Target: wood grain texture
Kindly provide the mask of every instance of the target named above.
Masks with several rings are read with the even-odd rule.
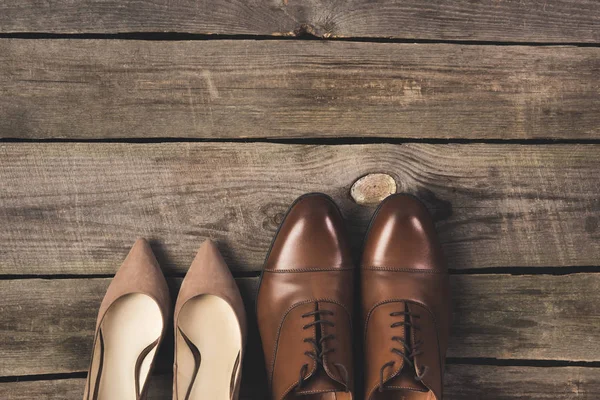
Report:
[[[373,207],[358,206],[350,196],[350,188],[357,178],[373,172],[384,172],[395,178],[399,192],[413,193],[423,200],[432,211],[451,268],[596,266],[600,257],[600,145],[431,145],[427,144],[318,146],[265,144],[164,143],[154,144],[98,143],[3,143],[0,150],[0,274],[112,274],[118,268],[136,237],[148,237],[166,274],[185,272],[204,238],[216,240],[233,271],[260,271],[272,238],[287,208],[299,194],[318,190],[333,195],[348,220],[353,248],[358,256]]]
[[[600,361],[600,274],[574,274],[565,276],[455,275],[451,277],[454,311],[454,319],[448,357],[477,358]],[[98,306],[110,281],[107,277],[94,279],[26,280],[1,280],[0,314],[3,328],[0,333],[0,376],[14,376],[81,372],[87,370]],[[258,278],[243,278],[239,282],[249,315],[249,343],[244,372],[250,382],[264,381],[264,369],[253,310]],[[158,372],[168,372],[172,361],[172,336],[165,339],[165,345],[159,355]],[[172,281],[172,294],[177,293],[179,280]]]
[[[451,291],[453,298],[453,322],[448,357],[466,358],[475,357],[505,359],[557,360],[578,361],[600,361],[600,294],[596,294],[600,288],[600,273],[565,275],[451,275]]]
[[[85,379],[81,378],[41,381],[30,381],[22,382],[0,383],[0,397],[4,400],[81,400],[83,396],[83,392],[85,383]],[[172,390],[173,384],[172,375],[156,375],[151,378],[149,386],[147,400],[164,400],[172,398]],[[257,392],[250,386],[258,386],[258,382],[245,382],[243,391],[240,395],[239,400],[262,400],[266,397],[260,395],[265,392]]]
[[[596,368],[582,368],[572,367],[550,368],[494,366],[449,365],[446,369],[445,382],[445,399],[453,400],[592,400],[600,398],[600,371]]]
[[[600,48],[564,47],[493,46],[295,41],[196,41],[44,40],[0,39],[0,137],[23,138],[74,138],[89,139],[112,138],[274,138],[355,137],[493,139],[600,139]]]
[[[476,399],[497,400],[594,400],[600,397],[600,375],[597,368],[570,367],[558,368],[510,367],[460,365],[450,365],[446,367],[445,384],[445,400],[472,400]],[[4,400],[29,400],[33,398],[40,400],[81,400],[85,378],[61,380],[29,382],[0,383],[0,397]],[[171,376],[155,376],[151,382],[148,400],[162,400],[170,398],[172,385]],[[241,400],[262,400],[265,398],[246,393]],[[251,384],[260,385],[259,381]]]
[[[306,32],[322,37],[386,37],[407,39],[503,41],[526,42],[581,42],[594,43],[600,40],[600,5],[594,0],[504,1],[485,0],[474,1],[462,0],[449,2],[441,0],[383,0],[375,2],[364,0],[337,2],[319,0],[297,1],[290,0],[250,1],[221,0],[217,1],[200,1],[184,0],[174,3],[167,0],[145,1],[102,1],[83,0],[76,3],[66,0],[47,2],[40,0],[24,0],[17,2],[0,2],[0,32],[103,33],[146,32],[182,32],[232,35],[236,34],[257,35],[293,36]]]
[[[83,398],[85,382],[84,378],[38,381],[13,382],[7,383],[0,383],[0,397],[4,400],[29,400],[33,399],[42,400],[80,400]],[[161,375],[151,377],[147,400],[163,400],[172,398],[172,387],[173,385],[172,376],[168,375]],[[247,397],[239,400],[251,400]]]

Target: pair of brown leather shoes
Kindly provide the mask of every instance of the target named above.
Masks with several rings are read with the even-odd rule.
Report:
[[[173,400],[198,400],[202,399],[229,400],[238,399],[241,379],[241,364],[246,336],[246,316],[241,297],[235,282],[228,268],[214,244],[207,240],[199,250],[181,286],[174,311],[175,350]],[[143,239],[138,239],[109,286],[99,311],[92,356],[83,400],[137,400],[146,398],[150,373],[155,362],[157,350],[165,334],[170,313],[170,297],[166,281],[148,243]]]
[[[357,341],[353,337],[356,270],[353,263],[342,216],[333,201],[324,194],[309,194],[301,197],[292,205],[280,227],[267,257],[257,301],[257,314],[272,400],[352,400],[357,398],[354,392],[354,358]],[[447,271],[431,218],[424,205],[410,195],[393,195],[384,200],[374,215],[366,238],[360,270],[361,304],[364,347],[364,398],[368,400],[442,400],[443,376],[450,321],[449,290]]]

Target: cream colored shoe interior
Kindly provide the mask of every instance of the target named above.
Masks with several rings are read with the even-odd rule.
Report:
[[[97,348],[94,357],[100,356],[91,371],[97,375],[92,383],[91,392],[96,392],[93,388],[97,385],[97,395],[90,398],[100,400],[136,400],[148,376],[152,360],[157,350],[158,344],[163,328],[163,318],[158,304],[149,296],[138,293],[123,296],[114,302],[107,311],[101,323]]]
[[[185,303],[179,313],[176,332],[177,348],[176,360],[177,366],[177,390],[178,400],[232,400],[233,392],[240,373],[240,359],[242,347],[242,338],[239,323],[234,311],[226,301],[214,295],[200,295],[189,300]]]

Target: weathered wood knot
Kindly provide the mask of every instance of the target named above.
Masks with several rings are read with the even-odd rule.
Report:
[[[364,176],[358,179],[351,187],[350,193],[355,202],[362,205],[377,204],[390,195],[396,193],[397,187],[396,183],[393,177],[387,174],[381,173],[372,173]]]

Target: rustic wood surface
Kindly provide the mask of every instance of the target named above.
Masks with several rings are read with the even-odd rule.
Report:
[[[353,248],[358,259],[366,226],[377,202],[390,192],[409,192],[421,198],[432,212],[450,265],[454,315],[445,382],[446,400],[597,400],[600,396],[600,4],[597,0],[467,0],[231,1],[25,0],[0,2],[0,371],[0,400],[81,399],[98,306],[111,279],[136,237],[149,238],[174,295],[201,241],[215,239],[238,280],[250,320],[242,400],[266,399],[264,368],[254,313],[258,275],[271,240],[289,204],[304,192],[321,191],[333,196],[348,221]],[[171,398],[172,333],[169,329],[150,393],[150,400]],[[333,40],[304,40],[311,36]]]
[[[448,365],[446,369],[445,382],[445,400],[508,400],[512,399],[531,400],[594,400],[600,397],[600,375],[597,368],[572,367],[554,368],[481,366],[475,365]],[[0,385],[0,397],[4,400],[30,400],[34,398],[38,400],[81,400],[85,378],[44,381],[4,383]],[[164,400],[170,398],[172,383],[170,375],[152,377],[148,400]],[[259,400],[247,393],[241,400]]]
[[[453,294],[454,321],[448,356],[456,358],[491,358],[509,360],[561,360],[600,361],[600,274],[582,273],[564,276],[542,275],[453,275],[451,279]],[[0,376],[14,376],[82,372],[87,370],[97,312],[100,302],[109,283],[109,278],[96,279],[12,280],[0,281],[0,316],[3,328],[0,332]],[[244,364],[250,382],[261,378],[263,370],[258,336],[254,322],[254,300],[259,278],[241,278],[239,282],[252,324],[249,335],[249,355]],[[172,360],[172,336],[165,341],[158,368],[160,372],[169,371]],[[170,285],[175,295],[180,280],[178,279]]]
[[[0,137],[37,139],[52,138],[261,138],[358,137],[496,139],[600,139],[600,48],[507,46],[464,46],[452,44],[417,44],[292,41],[212,41],[44,40],[0,39]]]
[[[322,37],[382,37],[437,40],[442,39],[530,42],[580,42],[595,43],[600,40],[600,4],[595,0],[503,1],[487,0],[475,1],[461,0],[449,2],[441,0],[383,0],[375,2],[364,0],[336,2],[318,0],[300,1],[284,0],[262,1],[201,1],[183,0],[176,3],[164,0],[142,2],[134,1],[80,1],[58,0],[50,2],[38,0],[23,0],[16,2],[4,1],[0,3],[0,32],[91,33],[152,32],[186,32],[207,34],[292,36],[307,32]]]
[[[600,398],[600,371],[596,368],[584,368],[570,367],[548,368],[496,366],[458,365],[448,365],[446,369],[445,382],[446,399],[451,400],[574,400],[592,400]]]
[[[83,396],[83,391],[85,384],[85,378],[69,378],[69,379],[34,381],[0,383],[0,398],[4,400],[81,400]],[[173,384],[172,375],[168,374],[160,374],[152,377],[149,385],[148,396],[146,400],[163,400],[172,399],[172,390]],[[244,378],[244,385],[239,400],[254,400],[265,399],[264,388],[259,382],[247,382]]]
[[[349,193],[354,181],[371,172],[384,172],[395,178],[399,192],[412,192],[426,202],[434,216],[451,268],[595,266],[600,258],[600,145],[499,145],[489,144],[445,145],[429,144],[314,146],[269,144],[185,143],[135,144],[119,143],[3,143],[0,150],[0,274],[114,274],[136,237],[141,236],[150,239],[166,274],[185,273],[200,243],[207,237],[216,240],[234,271],[259,271],[272,238],[287,208],[300,193],[322,190],[335,198],[347,218],[355,251],[359,254],[363,235],[374,208],[356,205]]]

